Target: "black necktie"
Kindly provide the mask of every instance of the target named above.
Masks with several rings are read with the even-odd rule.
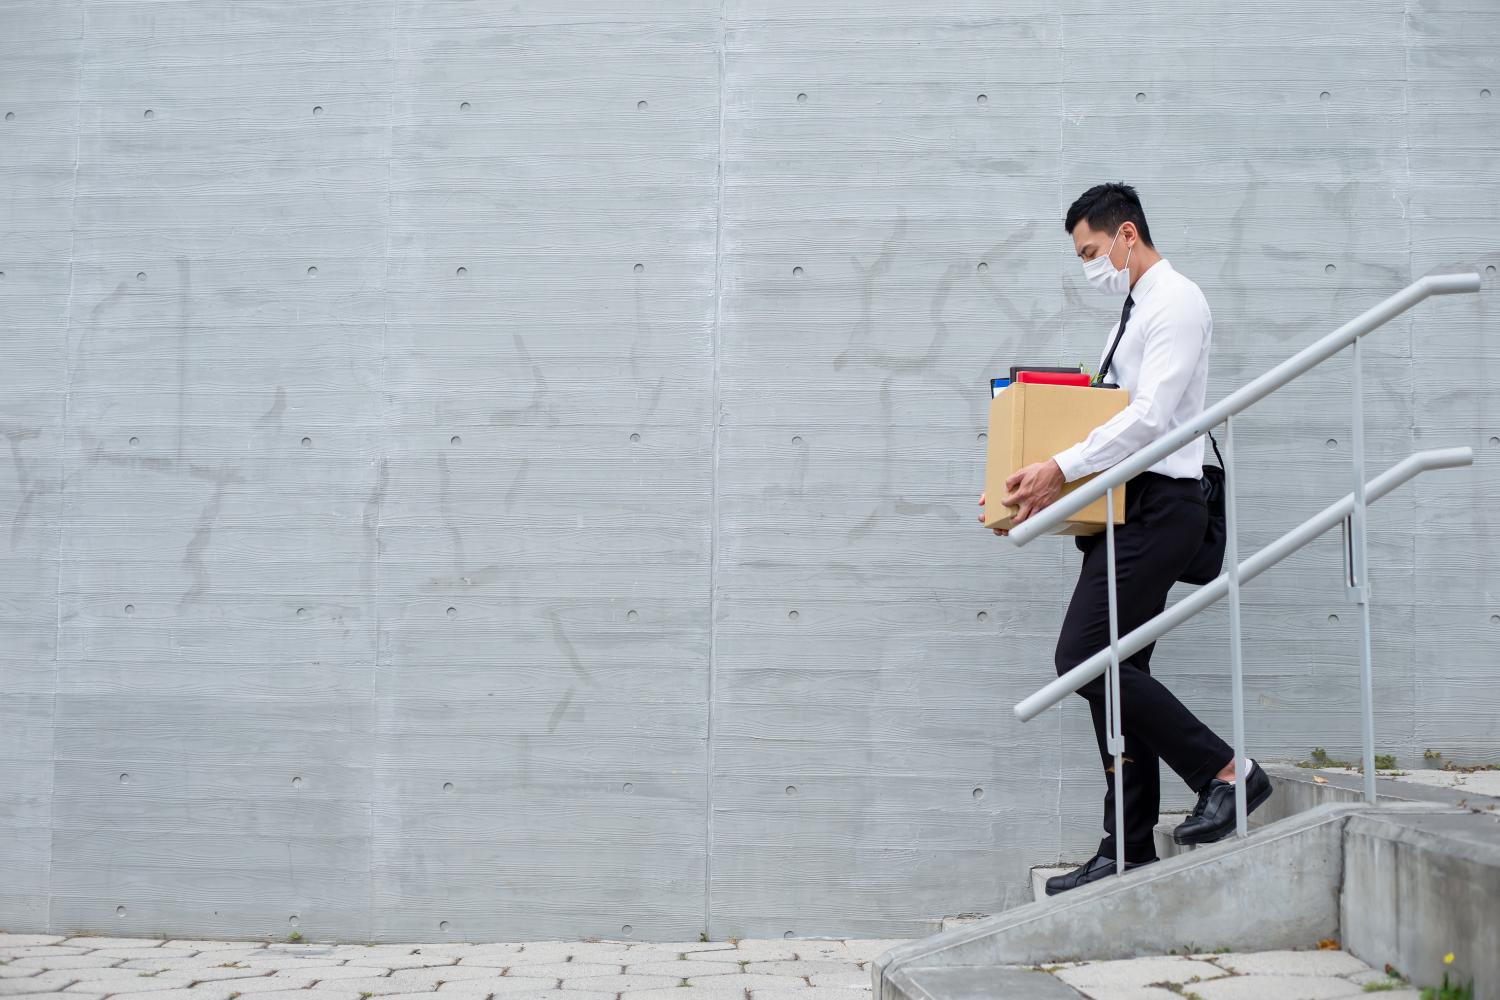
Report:
[[[1103,383],[1111,365],[1113,357],[1123,335],[1133,306],[1133,296],[1127,295],[1123,306],[1119,325],[1117,333],[1096,379],[1095,384]]]

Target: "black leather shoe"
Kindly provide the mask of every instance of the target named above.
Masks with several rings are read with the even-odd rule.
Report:
[[[1116,861],[1112,858],[1097,855],[1088,862],[1071,872],[1049,878],[1045,884],[1045,892],[1049,897],[1111,876],[1116,873]],[[1127,862],[1125,868],[1128,872],[1155,862],[1154,858],[1149,861],[1139,862]]]
[[[1173,839],[1179,845],[1207,844],[1216,842],[1230,835],[1236,828],[1235,784],[1215,778],[1200,794],[1197,805],[1191,815],[1173,831]],[[1249,772],[1245,786],[1247,815],[1269,798],[1273,790],[1272,784],[1262,768],[1256,764]]]

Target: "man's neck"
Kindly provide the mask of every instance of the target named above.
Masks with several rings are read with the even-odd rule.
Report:
[[[1130,274],[1131,274],[1130,287],[1132,291],[1136,284],[1144,274],[1163,259],[1161,255],[1152,249],[1144,246],[1139,246],[1140,252],[1136,259],[1131,261]]]

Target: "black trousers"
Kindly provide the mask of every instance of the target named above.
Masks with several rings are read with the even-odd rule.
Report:
[[[1234,757],[1232,749],[1188,710],[1149,670],[1154,643],[1121,661],[1121,712],[1124,737],[1125,860],[1131,862],[1155,859],[1153,829],[1159,818],[1160,792],[1159,761],[1163,761],[1197,793]],[[1163,612],[1169,591],[1201,543],[1208,514],[1199,481],[1144,473],[1126,483],[1126,521],[1115,530],[1119,633],[1123,636]],[[1060,633],[1055,660],[1059,675],[1066,672],[1109,644],[1106,537],[1102,534],[1077,538],[1084,563]],[[1099,854],[1116,858],[1113,757],[1106,749],[1104,677],[1097,678],[1078,691],[1089,703],[1105,775],[1104,828]]]

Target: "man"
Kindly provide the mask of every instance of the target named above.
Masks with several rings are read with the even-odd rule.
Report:
[[[1128,184],[1112,183],[1090,188],[1071,205],[1064,220],[1089,283],[1108,295],[1125,297],[1120,322],[1109,332],[1100,366],[1108,365],[1108,380],[1129,391],[1129,406],[1077,444],[1046,461],[1022,468],[1007,480],[1003,504],[1017,508],[1017,524],[1056,501],[1065,483],[1110,468],[1200,414],[1204,407],[1212,318],[1201,290],[1156,252],[1138,195]],[[1179,844],[1211,843],[1235,830],[1234,752],[1149,673],[1150,645],[1121,662],[1121,707],[1124,736],[1125,845],[1116,844],[1114,810],[1116,781],[1105,738],[1104,677],[1095,680],[1078,691],[1089,703],[1106,779],[1103,839],[1094,858],[1074,871],[1048,880],[1049,896],[1111,875],[1121,849],[1128,870],[1156,861],[1153,830],[1159,818],[1159,760],[1163,760],[1200,796],[1193,814],[1173,832]],[[1203,442],[1200,438],[1158,462],[1126,483],[1126,518],[1116,530],[1117,597],[1121,636],[1163,612],[1168,593],[1203,541],[1208,509],[1201,489]],[[1057,644],[1055,665],[1061,675],[1109,644],[1106,548],[1101,534],[1076,539],[1084,563]],[[1271,794],[1271,782],[1253,760],[1246,763],[1246,805],[1252,811]]]

